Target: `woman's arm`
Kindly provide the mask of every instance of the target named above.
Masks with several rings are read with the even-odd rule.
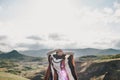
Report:
[[[51,50],[53,51],[49,51],[47,54],[48,56],[57,51],[58,50]]]
[[[75,55],[74,54],[73,52],[65,52],[65,54],[71,55]]]

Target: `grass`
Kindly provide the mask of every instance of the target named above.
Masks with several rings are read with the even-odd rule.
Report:
[[[25,78],[19,76],[8,73],[2,72],[0,72],[0,80],[30,80]]]
[[[93,62],[99,63],[103,62],[107,62],[116,60],[120,60],[120,58],[117,58],[113,59],[102,59],[94,60]]]

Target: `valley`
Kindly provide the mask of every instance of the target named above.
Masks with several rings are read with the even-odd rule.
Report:
[[[46,70],[48,65],[47,57],[39,57],[27,56],[22,54],[15,50],[12,51],[7,53],[1,53],[0,56],[0,80],[43,80],[45,73]],[[110,54],[108,55],[89,55],[74,57],[75,59],[76,68],[78,79],[79,80],[120,80],[120,54]],[[7,76],[7,77],[5,76],[6,74]]]

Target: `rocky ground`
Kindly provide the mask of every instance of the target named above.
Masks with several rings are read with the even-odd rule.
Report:
[[[120,76],[119,78],[120,74],[120,59],[113,59],[109,60],[105,60],[101,61],[103,60],[93,61],[79,62],[76,63],[76,67],[78,75],[78,79],[81,80],[120,80]]]

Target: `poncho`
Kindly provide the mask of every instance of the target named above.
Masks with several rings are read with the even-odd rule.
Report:
[[[61,56],[57,56],[56,54],[52,54],[48,56],[49,65],[48,66],[45,76],[44,80],[77,80],[77,77],[75,69],[75,65],[73,57],[73,55],[65,54]]]

